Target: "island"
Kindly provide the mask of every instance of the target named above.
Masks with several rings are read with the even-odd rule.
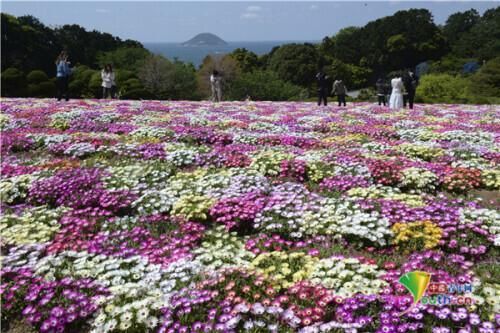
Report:
[[[217,36],[211,33],[200,33],[191,39],[181,44],[181,45],[186,46],[207,46],[222,45],[226,45],[228,44],[224,40]]]

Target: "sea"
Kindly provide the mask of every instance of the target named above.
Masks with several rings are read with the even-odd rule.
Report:
[[[258,55],[262,55],[271,51],[274,47],[292,43],[319,43],[319,41],[265,41],[259,42],[255,41],[253,42],[229,42],[225,45],[207,46],[184,46],[180,43],[143,43],[144,47],[153,53],[162,55],[172,60],[176,58],[181,61],[193,63],[196,67],[200,66],[206,55],[221,55],[229,53],[238,48],[244,48],[257,54]]]

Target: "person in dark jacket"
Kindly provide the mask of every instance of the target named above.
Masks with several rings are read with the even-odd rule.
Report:
[[[387,85],[383,80],[382,78],[379,78],[376,83],[376,88],[378,100],[378,104],[379,106],[383,104],[385,107],[386,105],[386,99],[387,89]]]
[[[345,85],[342,80],[336,80],[334,83],[332,91],[332,94],[336,95],[338,98],[338,106],[341,106],[342,102],[346,107],[346,97],[347,89]]]
[[[406,106],[406,102],[408,102],[410,110],[411,109],[413,109],[415,95],[416,93],[416,89],[418,85],[418,79],[416,75],[413,72],[409,71],[408,74],[403,77],[403,82],[406,92],[407,96],[404,105],[405,108]]]
[[[316,74],[316,78],[318,86],[318,106],[320,106],[322,102],[323,102],[325,106],[327,105],[328,87],[328,81],[329,77],[321,70]]]

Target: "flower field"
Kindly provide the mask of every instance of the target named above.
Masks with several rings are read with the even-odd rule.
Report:
[[[39,99],[3,99],[0,114],[2,166],[1,193],[2,328],[7,332],[21,329],[38,332],[431,332],[435,333],[500,332],[500,267],[498,263],[500,239],[500,106],[417,105],[415,110],[392,111],[366,103],[320,108],[310,103],[230,102],[215,104],[207,102],[115,101],[75,100],[65,103]],[[464,293],[451,295],[451,302],[416,302],[399,278],[412,270],[431,273],[431,284],[466,286]]]

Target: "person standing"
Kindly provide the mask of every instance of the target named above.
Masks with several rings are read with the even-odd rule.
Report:
[[[379,78],[376,83],[376,88],[378,100],[378,104],[379,106],[383,104],[383,106],[386,106],[386,100],[387,86],[385,82],[384,82],[382,78]]]
[[[115,79],[115,75],[113,71],[112,79],[111,94],[111,98],[113,99],[117,98],[117,88]]]
[[[328,85],[328,81],[329,77],[321,70],[316,74],[316,78],[318,86],[318,106],[320,106],[322,102],[323,102],[326,107],[327,105]]]
[[[219,102],[222,100],[222,86],[221,77],[218,71],[214,70],[211,75],[210,77],[210,81],[212,96],[212,101]]]
[[[405,89],[407,94],[407,98],[408,104],[410,109],[413,109],[415,95],[416,93],[416,89],[418,85],[418,79],[414,73],[410,71],[409,71],[407,75],[405,77],[403,81]],[[405,105],[404,106],[406,107],[406,103],[404,103]]]
[[[403,107],[403,90],[404,86],[401,77],[396,77],[391,80],[391,82],[392,90],[389,102],[389,105],[390,109],[399,109]]]
[[[110,97],[111,99],[112,94],[111,92],[112,88],[115,78],[113,70],[111,65],[107,64],[101,72],[102,84],[103,91],[102,96],[103,99]]]
[[[57,95],[57,100],[60,101],[64,95],[65,100],[68,101],[69,99],[68,87],[69,83],[69,77],[71,73],[70,64],[66,51],[62,51],[57,58],[55,62],[56,66],[56,73]]]
[[[339,107],[343,103],[344,106],[346,106],[346,97],[347,89],[345,85],[341,79],[335,81],[333,86],[332,93],[332,94],[337,95],[338,101],[338,105]]]

